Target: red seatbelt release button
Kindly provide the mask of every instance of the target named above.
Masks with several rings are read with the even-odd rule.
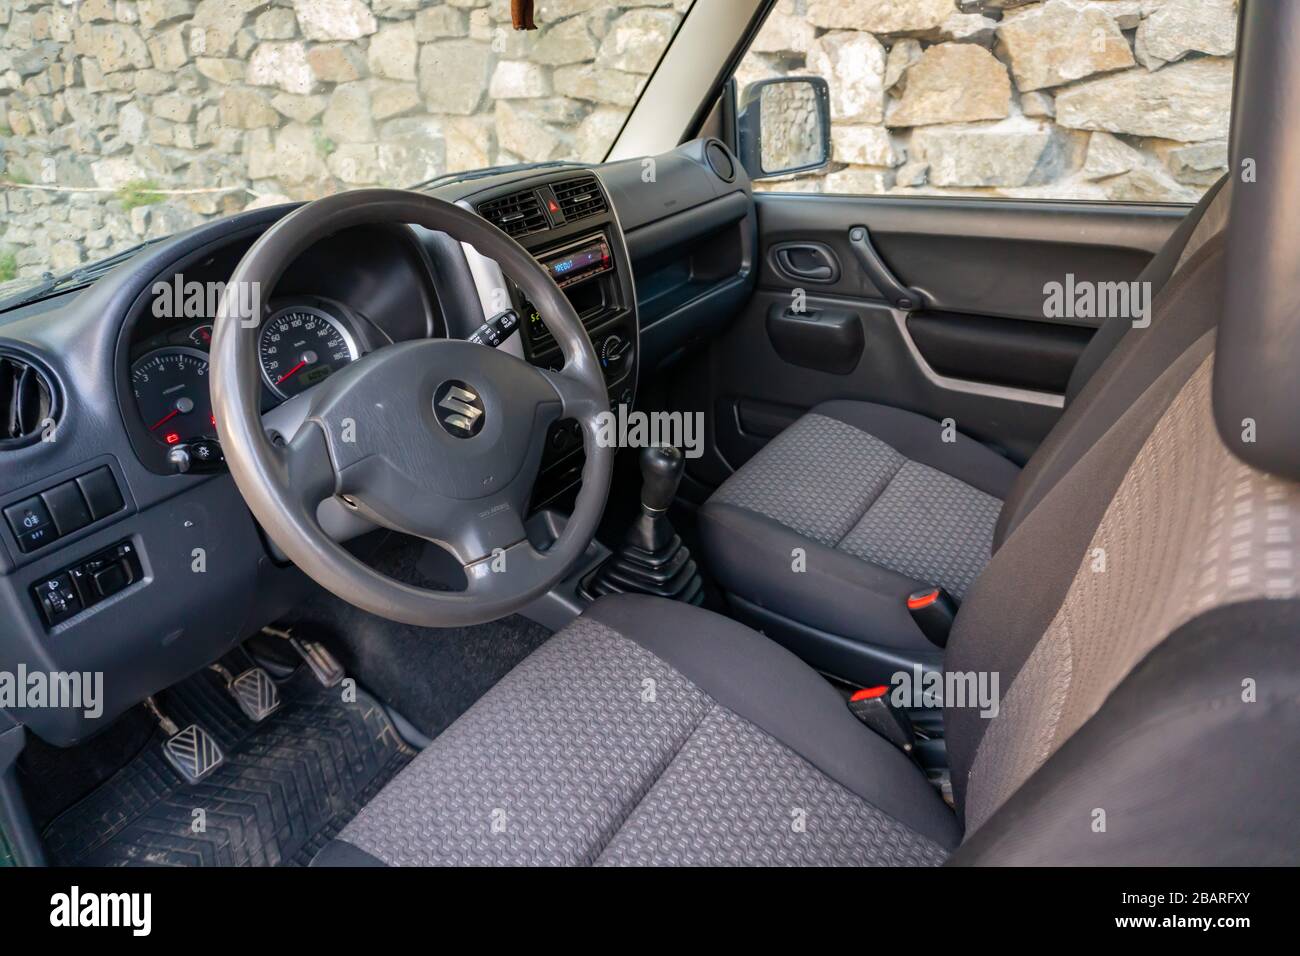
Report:
[[[889,699],[888,693],[890,688],[887,684],[858,690],[852,694],[847,703],[849,709],[857,719],[891,743],[910,754],[914,748],[915,736],[910,720],[905,710],[894,706]]]
[[[957,604],[943,587],[933,587],[911,593],[906,600],[906,606],[913,619],[927,639],[940,648],[946,647],[947,640],[957,612]]]

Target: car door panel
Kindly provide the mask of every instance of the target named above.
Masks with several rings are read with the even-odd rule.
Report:
[[[712,426],[705,456],[691,463],[691,475],[705,487],[716,485],[797,417],[821,401],[846,398],[898,406],[940,421],[950,418],[957,428],[1023,463],[1061,415],[1066,380],[1100,319],[1050,317],[1044,309],[1046,283],[1133,281],[1185,215],[1187,207],[984,199],[865,197],[755,193],[759,235],[759,288],[710,350],[677,376],[676,401],[707,410]],[[855,247],[854,228],[863,230],[877,262]]]
[[[859,266],[848,235],[855,225],[867,227],[873,244],[900,281],[924,292],[930,308],[946,311],[1042,320],[1043,281],[1062,280],[1070,272],[1080,281],[1110,281],[1135,278],[1188,211],[1184,206],[979,199],[865,197],[755,193],[763,255],[759,282],[762,287],[792,288],[791,280],[778,270],[770,251],[788,243],[820,243],[830,250],[844,267],[837,281],[817,284],[818,292],[879,300],[883,295]]]

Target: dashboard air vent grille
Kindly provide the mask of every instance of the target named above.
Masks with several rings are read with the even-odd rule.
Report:
[[[546,230],[549,224],[540,202],[534,191],[526,191],[487,201],[477,207],[480,215],[497,226],[513,238],[518,238]]]
[[[607,210],[607,203],[595,178],[590,176],[553,184],[553,189],[558,204],[567,221],[575,221]]]
[[[29,360],[13,352],[0,351],[0,449],[22,446],[38,441],[47,422],[53,419],[56,412],[56,394],[47,374]]]

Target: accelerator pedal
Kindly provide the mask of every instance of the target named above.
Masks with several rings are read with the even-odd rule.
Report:
[[[144,703],[168,737],[163,743],[163,754],[168,763],[190,784],[194,784],[208,776],[224,762],[224,756],[215,739],[199,724],[191,724],[180,730],[174,722],[161,711],[151,696]]]
[[[210,667],[222,677],[228,690],[244,714],[255,723],[263,721],[278,709],[281,702],[277,686],[270,676],[263,668],[255,666],[235,676],[218,662]]]
[[[322,643],[296,638],[290,631],[263,626],[262,633],[286,640],[304,661],[319,684],[327,689],[338,686],[346,676],[342,666],[330,651]]]

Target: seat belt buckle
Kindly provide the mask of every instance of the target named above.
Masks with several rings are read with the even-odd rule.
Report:
[[[913,753],[916,738],[912,724],[905,710],[895,706],[889,700],[890,686],[883,685],[861,689],[852,694],[847,703],[851,713],[866,726],[909,755]]]
[[[957,603],[943,587],[933,587],[911,593],[906,600],[906,606],[913,619],[927,639],[940,648],[945,648],[957,611]]]

